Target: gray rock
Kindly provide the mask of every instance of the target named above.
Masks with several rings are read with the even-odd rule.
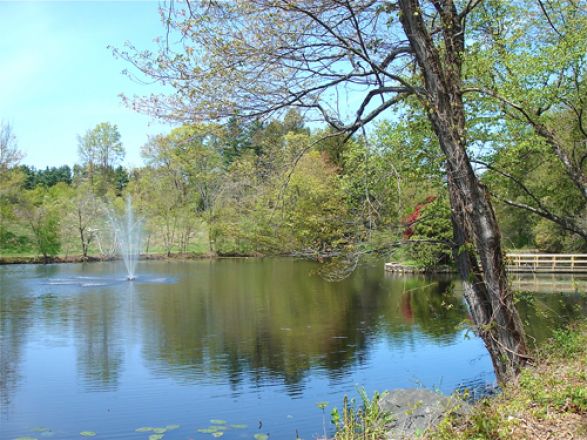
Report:
[[[448,397],[426,389],[397,389],[386,394],[382,397],[379,403],[381,410],[390,413],[394,419],[387,431],[387,440],[396,440],[413,439],[438,423],[449,413],[460,415],[467,414],[470,410],[470,405],[456,397]]]

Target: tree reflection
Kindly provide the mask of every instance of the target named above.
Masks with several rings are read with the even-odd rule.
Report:
[[[31,311],[34,305],[34,299],[29,297],[15,296],[9,294],[11,288],[8,280],[1,276],[0,283],[3,287],[3,292],[0,292],[0,407],[3,411],[7,409],[13,395],[17,389],[20,376],[20,367],[23,353],[23,348],[32,319]]]
[[[551,293],[519,292],[516,297],[518,309],[522,320],[525,326],[528,338],[531,344],[535,345],[543,341],[552,336],[553,331],[568,323],[585,317],[587,313],[587,296],[583,293]]]
[[[118,387],[120,373],[124,356],[124,348],[121,342],[122,320],[120,315],[124,309],[120,299],[123,292],[114,293],[97,291],[78,297],[74,307],[78,370],[85,380],[88,387],[93,390],[106,391],[113,390]]]
[[[311,266],[292,261],[270,260],[262,264],[236,261],[210,263],[205,270],[192,271],[178,286],[167,286],[165,291],[142,296],[142,306],[148,319],[143,322],[144,356],[156,371],[172,373],[181,380],[198,380],[211,372],[216,379],[228,379],[235,390],[245,377],[254,383],[261,384],[269,380],[279,380],[295,393],[299,391],[299,385],[311,368],[320,368],[333,377],[344,375],[351,365],[368,358],[371,342],[380,335],[398,343],[408,343],[414,329],[425,337],[448,343],[456,337],[459,325],[466,317],[466,310],[461,296],[454,291],[452,281],[433,281],[423,278],[390,279],[371,269],[360,270],[347,280],[335,283],[328,283],[316,276],[309,275]]]

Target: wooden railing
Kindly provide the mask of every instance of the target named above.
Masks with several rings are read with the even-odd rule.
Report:
[[[508,253],[506,256],[507,270],[511,272],[532,272],[555,273],[587,273],[587,254],[544,254],[522,253]]]

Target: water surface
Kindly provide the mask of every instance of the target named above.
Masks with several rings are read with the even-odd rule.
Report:
[[[467,311],[457,284],[450,279],[384,275],[382,266],[360,268],[347,280],[331,283],[316,276],[314,264],[284,259],[171,262],[140,262],[137,282],[126,282],[119,263],[107,263],[0,267],[0,439],[21,437],[79,439],[82,431],[95,431],[100,439],[147,439],[152,432],[134,432],[138,427],[180,426],[165,433],[165,439],[215,438],[199,431],[215,424],[226,439],[253,439],[256,433],[270,434],[270,439],[315,438],[324,431],[319,402],[330,402],[326,412],[341,404],[344,394],[356,396],[356,386],[364,386],[370,395],[376,390],[421,386],[432,387],[448,393],[463,385],[494,382],[490,359],[481,341],[467,329]],[[524,296],[519,306],[532,335],[545,338],[555,322],[585,310],[584,294]]]

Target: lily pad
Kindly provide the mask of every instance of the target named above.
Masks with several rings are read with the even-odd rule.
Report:
[[[227,423],[225,420],[217,419],[212,419],[211,418],[210,423],[218,425],[223,425]]]
[[[328,403],[329,402],[324,401],[316,403],[316,406],[320,409],[324,410],[328,405]]]
[[[254,435],[255,440],[266,440],[270,437],[266,434],[260,433],[258,433]]]
[[[18,437],[14,440],[38,440],[34,437],[26,436],[20,436],[22,437]]]
[[[159,427],[155,427],[157,428],[153,428],[153,432],[156,434],[165,434],[163,433],[167,432],[167,428]]]
[[[34,432],[44,433],[43,432],[51,431],[51,429],[50,428],[42,427],[37,427],[32,430]]]
[[[211,434],[213,435],[212,436],[216,438],[222,437],[224,433],[222,432],[215,432]]]
[[[149,436],[149,440],[161,440],[164,436],[164,434],[152,434]]]
[[[156,428],[150,427],[148,427],[144,426],[146,427],[141,427],[136,429],[135,432],[150,432],[154,430]]]
[[[178,424],[170,424],[172,425],[168,425],[165,427],[168,431],[173,430],[180,428],[180,425]]]
[[[80,432],[80,435],[84,437],[92,437],[96,436],[96,432],[90,431],[84,431]]]
[[[230,427],[236,429],[246,429],[247,427],[247,425],[245,424],[231,424]]]
[[[198,432],[205,433],[211,433],[218,432],[218,427],[216,426],[210,426],[212,427],[205,428],[201,428],[197,430]]]

